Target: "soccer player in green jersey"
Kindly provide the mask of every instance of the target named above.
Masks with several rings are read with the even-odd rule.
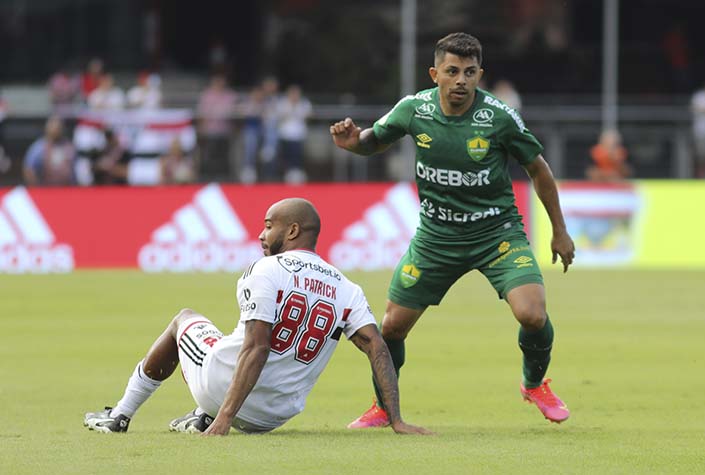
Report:
[[[554,334],[546,309],[543,280],[517,210],[507,163],[510,157],[517,160],[526,170],[550,218],[553,230],[551,245],[554,264],[559,255],[566,273],[574,257],[574,245],[566,229],[552,172],[542,156],[543,147],[529,131],[517,112],[477,86],[482,76],[482,47],[477,39],[467,33],[452,33],[437,42],[433,67],[428,70],[436,87],[402,98],[390,112],[375,122],[373,127],[362,130],[349,118],[331,125],[330,132],[336,146],[361,155],[369,155],[383,151],[406,134],[411,135],[416,143],[416,179],[421,207],[419,228],[393,274],[381,328],[398,372],[405,360],[405,338],[429,305],[438,305],[451,285],[467,272],[476,269],[483,273],[498,293],[509,305],[520,326],[518,341],[523,355],[523,378],[519,389],[525,399],[535,403],[545,417],[554,422],[562,422],[570,416],[567,407],[551,390],[546,376]],[[383,406],[377,402],[348,428],[386,426],[389,422]],[[381,399],[375,382],[377,401]]]

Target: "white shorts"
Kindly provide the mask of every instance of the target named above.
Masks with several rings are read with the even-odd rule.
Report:
[[[209,368],[207,356],[211,351],[214,345],[223,337],[223,333],[207,318],[199,314],[195,314],[180,324],[177,333],[177,339],[178,353],[183,377],[190,390],[195,401],[201,409],[214,418],[217,414],[223,395],[216,399],[207,392],[207,381]],[[271,431],[273,428],[264,428],[236,417],[233,421],[232,427],[243,433],[259,433]]]
[[[212,322],[202,315],[194,314],[194,316],[182,322],[177,331],[177,338],[178,354],[181,366],[181,371],[186,382],[193,391],[195,384],[202,380],[203,372],[203,360],[216,342],[222,338],[223,334]]]

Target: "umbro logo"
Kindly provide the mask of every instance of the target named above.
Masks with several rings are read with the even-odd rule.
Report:
[[[420,207],[417,195],[412,184],[402,183],[391,188],[382,199],[365,210],[361,219],[353,223],[343,230],[341,239],[332,245],[329,252],[329,260],[333,265],[341,270],[359,269],[366,270],[376,270],[393,268],[406,250],[409,241],[414,234],[419,222]]]
[[[225,271],[230,272],[243,270],[253,261],[263,256],[259,240],[250,239],[247,231],[218,185],[210,184],[197,192],[191,202],[174,211],[170,221],[157,228],[152,234],[151,241],[143,246],[139,252],[138,261],[140,268],[147,272],[182,272],[201,271],[208,272]]]
[[[425,133],[423,133],[416,136],[417,140],[417,145],[423,148],[431,149],[430,148],[430,143],[433,139],[428,135]]]
[[[534,266],[531,262],[534,260],[530,257],[528,256],[520,256],[515,259],[514,260],[513,262],[517,264],[517,268],[528,267]]]
[[[74,267],[73,250],[68,244],[58,243],[51,229],[29,194],[24,187],[17,187],[6,194],[0,201],[0,273],[63,273],[72,271]]]

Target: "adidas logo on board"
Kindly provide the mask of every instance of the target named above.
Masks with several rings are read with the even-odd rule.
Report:
[[[345,229],[341,240],[333,244],[330,250],[330,262],[341,270],[359,269],[372,270],[394,268],[405,251],[419,224],[419,203],[417,195],[411,184],[402,183],[396,185],[389,190],[382,201],[373,205],[363,213],[363,219],[352,224]]]
[[[210,272],[223,271],[232,272],[244,269],[253,261],[263,256],[259,240],[250,240],[247,231],[217,184],[211,184],[196,192],[192,202],[176,210],[169,222],[159,227],[152,233],[151,242],[143,246],[139,252],[138,261],[140,268],[147,272],[184,272],[197,271]]]
[[[24,187],[17,187],[5,195],[0,202],[0,273],[63,273],[72,271],[74,267],[73,249],[67,244],[57,243],[54,234],[29,194]]]

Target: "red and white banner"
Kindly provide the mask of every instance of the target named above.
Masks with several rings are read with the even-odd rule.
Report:
[[[315,184],[303,186],[264,185],[252,186],[210,184],[177,187],[31,188],[0,189],[0,273],[31,273],[68,272],[76,268],[140,268],[146,272],[239,271],[262,255],[258,238],[263,226],[263,217],[269,206],[280,199],[296,196],[308,199],[317,207],[322,219],[322,229],[317,249],[320,255],[342,270],[358,269],[369,270],[393,268],[405,250],[418,224],[419,204],[414,184]],[[527,217],[529,188],[525,183],[515,183],[519,212]]]

